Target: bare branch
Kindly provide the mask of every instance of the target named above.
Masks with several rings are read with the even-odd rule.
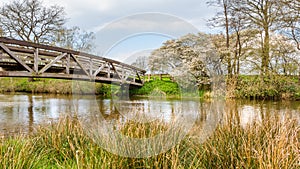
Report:
[[[64,9],[58,6],[46,7],[43,6],[42,1],[38,0],[16,0],[11,3],[5,5],[0,8],[0,19],[2,24],[2,28],[5,35],[12,38],[24,40],[39,43],[50,43],[53,38],[64,24],[66,20],[64,16],[65,16]]]

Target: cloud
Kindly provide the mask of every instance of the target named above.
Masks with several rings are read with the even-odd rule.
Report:
[[[81,27],[85,29],[91,29],[100,25],[116,19],[122,17],[130,15],[137,13],[150,12],[157,12],[166,13],[180,17],[191,21],[200,19],[204,20],[209,18],[213,16],[215,12],[215,9],[207,6],[206,2],[201,0],[188,0],[184,1],[164,0],[109,0],[42,0],[46,6],[50,6],[56,4],[64,7],[68,16],[69,20],[69,25],[77,26]],[[195,22],[194,24],[198,27],[203,28],[207,26],[202,22]],[[1,0],[2,4],[11,2],[14,0]]]
[[[201,0],[188,0],[184,1],[166,0],[85,0],[42,0],[46,6],[50,6],[56,4],[65,8],[68,20],[67,27],[78,26],[82,29],[95,32],[96,34],[96,43],[97,49],[96,53],[104,54],[110,48],[121,41],[140,34],[146,34],[151,32],[159,36],[165,36],[171,38],[175,38],[188,33],[194,33],[198,31],[212,33],[211,29],[207,27],[207,20],[213,16],[214,16],[216,9],[207,6],[206,2]],[[154,45],[153,40],[155,38],[148,38],[148,41],[137,37],[138,41],[132,41],[131,47],[128,45],[125,47],[137,50],[139,49],[133,48],[138,44],[140,47],[143,43],[147,47],[140,49],[145,49],[149,47],[155,47],[162,44],[160,40],[154,42],[158,45]],[[1,0],[2,4],[11,2],[14,0]],[[135,15],[144,13],[145,16],[137,15]],[[122,51],[117,51],[114,53],[122,53]],[[125,49],[122,50],[126,53]],[[125,45],[123,43],[119,45]]]
[[[123,52],[117,53],[113,56],[113,59],[120,61],[127,64],[131,64],[135,62],[136,61],[138,57],[143,56],[148,57],[150,56],[152,51],[156,49],[143,49],[141,50],[134,51],[128,52]],[[108,57],[112,58],[111,56],[105,56]]]
[[[139,46],[141,42],[146,45],[149,44],[149,39],[152,43],[154,39],[158,39],[153,37],[158,36],[162,39],[166,40],[166,38],[171,39],[178,38],[189,33],[197,33],[199,30],[195,26],[176,16],[159,13],[143,13],[127,16],[109,23],[104,26],[97,27],[94,31],[96,33],[97,45],[97,50],[102,52],[109,51],[113,47],[121,42],[127,41],[131,38],[136,38],[140,41],[130,41],[134,42],[132,46]],[[155,41],[158,42],[161,44],[161,41]]]
[[[83,0],[43,0],[48,4],[57,4],[65,7],[67,13],[70,20],[69,25],[76,25],[84,28],[85,29],[94,29],[99,26],[122,17],[138,13],[149,12],[157,12],[166,13],[183,18],[183,19],[192,21],[197,20],[204,20],[209,18],[213,16],[215,12],[215,8],[209,8],[205,1],[197,0],[178,1],[170,0],[121,0]],[[204,22],[195,22],[194,24],[201,29],[206,28],[209,30]]]
[[[185,33],[188,31],[197,31],[197,28],[193,25],[187,21],[183,19],[176,16],[166,14],[162,13],[140,13],[138,14],[130,15],[119,19],[108,23],[103,26],[102,24],[94,29],[95,32],[110,30],[108,31],[127,31],[132,33],[141,32],[157,32],[174,35],[175,32],[175,34],[179,34],[183,32]]]

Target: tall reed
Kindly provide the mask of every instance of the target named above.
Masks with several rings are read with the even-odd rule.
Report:
[[[136,158],[122,157],[107,151],[93,141],[84,131],[80,123],[76,117],[64,117],[57,122],[50,125],[37,128],[34,134],[27,136],[22,136],[7,138],[2,138],[0,144],[0,168],[106,168],[206,168],[284,168],[288,169],[299,168],[300,160],[299,150],[300,146],[299,140],[300,136],[300,130],[298,122],[293,120],[273,118],[244,127],[232,121],[227,122],[219,125],[213,135],[203,143],[198,142],[197,138],[188,135],[178,144],[166,152],[160,154],[152,157],[142,158]],[[128,136],[138,137],[151,136],[158,131],[163,131],[165,128],[154,123],[144,125],[133,123],[128,123],[121,129],[122,133]]]

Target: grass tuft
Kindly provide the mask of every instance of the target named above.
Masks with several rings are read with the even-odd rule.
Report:
[[[130,158],[118,156],[107,151],[97,144],[87,136],[77,118],[66,116],[55,123],[37,128],[34,134],[27,136],[21,135],[16,137],[6,138],[2,138],[0,144],[0,168],[106,168],[210,168],[282,168],[295,169],[299,167],[300,157],[299,152],[300,144],[299,140],[300,136],[300,130],[299,125],[296,121],[285,119],[273,118],[267,119],[260,123],[252,124],[245,127],[236,122],[229,120],[219,125],[214,134],[203,143],[199,143],[196,137],[190,136],[186,136],[180,143],[169,150],[156,156],[145,158]],[[166,129],[164,125],[159,125],[155,122],[144,124],[140,124],[128,122],[120,129],[124,135],[141,138],[146,137],[150,137]]]

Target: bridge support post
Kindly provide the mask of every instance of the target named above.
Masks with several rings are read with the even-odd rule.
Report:
[[[129,90],[130,84],[122,83],[120,87],[120,96],[123,100],[124,97],[124,99],[128,97],[129,97]]]

